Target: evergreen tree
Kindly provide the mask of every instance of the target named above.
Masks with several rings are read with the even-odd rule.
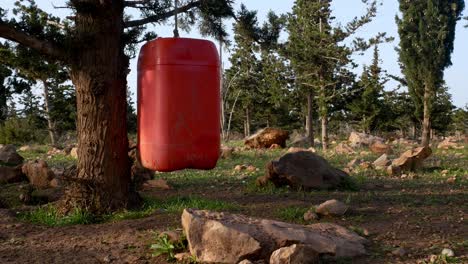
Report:
[[[295,86],[307,97],[307,112],[306,125],[310,144],[313,145],[314,140],[312,123],[314,99],[316,96],[322,127],[322,146],[326,151],[328,142],[328,133],[327,129],[330,112],[330,106],[336,98],[338,88],[343,87],[337,84],[344,80],[340,75],[347,72],[342,69],[351,64],[351,56],[354,51],[367,49],[370,45],[365,41],[359,38],[354,40],[354,47],[349,47],[343,43],[360,28],[371,21],[376,14],[376,1],[364,2],[369,4],[366,14],[361,17],[356,17],[344,27],[333,25],[334,18],[331,13],[331,0],[296,0],[288,20],[288,26],[289,38],[287,46],[287,54],[293,68],[296,80]],[[380,34],[371,42],[377,42],[384,38],[385,34]]]
[[[4,122],[6,120],[8,111],[7,101],[9,97],[9,89],[7,86],[7,78],[11,76],[12,72],[10,69],[5,66],[1,64],[0,65],[0,124]]]
[[[434,108],[435,95],[437,91],[443,83],[444,70],[451,65],[451,55],[454,49],[455,29],[457,21],[461,19],[461,13],[464,8],[464,0],[417,0],[413,1],[399,0],[400,6],[401,17],[396,17],[400,39],[399,56],[402,67],[402,71],[406,78],[409,90],[416,106],[417,116],[422,116],[422,146],[428,146],[430,142],[430,135],[432,118],[431,114]]]
[[[380,64],[378,45],[375,44],[372,64],[368,67],[364,65],[363,73],[359,82],[359,85],[362,89],[358,98],[349,105],[349,108],[359,121],[361,130],[366,133],[372,133],[377,127],[377,123],[381,121],[379,117],[383,114],[384,106],[382,101],[383,99],[384,86],[387,81],[386,79],[382,77],[382,70],[379,64]]]

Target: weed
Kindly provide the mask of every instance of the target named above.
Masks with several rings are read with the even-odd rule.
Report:
[[[300,207],[296,206],[290,206],[292,207],[288,207],[280,209],[276,212],[277,217],[284,221],[298,223],[304,223],[304,215],[307,211],[309,208]]]
[[[163,255],[167,255],[167,257],[168,261],[172,261],[175,259],[175,255],[177,252],[182,250],[186,248],[185,244],[181,241],[174,243],[169,239],[167,235],[162,235],[164,236],[158,236],[155,243],[150,246],[150,249],[154,251],[153,252],[152,256],[157,257]]]
[[[89,213],[80,209],[75,209],[69,214],[64,216],[59,213],[55,207],[51,205],[46,206],[37,208],[36,210],[30,212],[20,213],[18,216],[21,220],[43,225],[50,226],[63,226],[83,224],[90,224],[96,222],[96,219]]]

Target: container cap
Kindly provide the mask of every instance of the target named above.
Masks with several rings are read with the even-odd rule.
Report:
[[[186,38],[159,38],[148,42],[141,48],[139,57],[138,66],[173,65],[213,66],[219,67],[220,63],[217,48],[213,42],[205,40]]]

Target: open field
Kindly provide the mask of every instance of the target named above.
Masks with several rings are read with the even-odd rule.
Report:
[[[383,172],[370,169],[357,171],[351,174],[354,181],[346,190],[305,192],[270,186],[260,188],[255,185],[255,179],[264,174],[264,167],[267,162],[282,155],[287,150],[250,150],[235,152],[232,158],[220,160],[216,169],[209,171],[197,171],[191,170],[169,173],[156,173],[155,177],[166,179],[173,190],[148,190],[141,193],[146,203],[143,209],[116,213],[97,220],[79,212],[65,219],[61,218],[55,214],[53,205],[41,205],[44,201],[37,190],[33,193],[37,206],[23,206],[19,200],[20,188],[23,184],[10,184],[0,188],[0,197],[2,205],[11,209],[11,214],[2,208],[0,219],[0,263],[27,263],[72,262],[78,258],[80,263],[98,263],[102,262],[125,263],[166,263],[166,256],[152,257],[150,245],[156,243],[157,232],[180,228],[180,214],[184,208],[195,208],[240,213],[252,216],[308,225],[303,219],[304,212],[329,199],[338,199],[348,204],[351,209],[345,216],[337,218],[329,217],[321,218],[319,222],[333,222],[349,228],[360,234],[367,234],[370,241],[369,256],[355,260],[339,260],[339,263],[429,263],[429,255],[438,255],[444,247],[453,249],[457,257],[446,259],[439,258],[438,263],[466,263],[468,259],[468,227],[467,222],[468,202],[468,152],[466,147],[462,150],[438,150],[426,161],[424,170],[403,177],[390,177]],[[28,159],[45,158],[52,167],[72,165],[76,160],[67,156],[58,155],[47,158],[46,147],[41,147],[32,152],[19,153]],[[356,155],[338,155],[330,153],[320,153],[338,168],[344,168]],[[240,164],[254,165],[258,170],[253,172],[235,171],[234,167]],[[408,253],[401,257],[391,253],[401,246]],[[378,156],[370,154],[359,157],[367,161],[373,161]],[[240,145],[238,141],[231,145]]]

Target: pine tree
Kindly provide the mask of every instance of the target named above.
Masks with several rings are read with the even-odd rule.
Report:
[[[402,17],[396,17],[400,37],[399,56],[402,67],[402,71],[405,76],[410,93],[416,106],[417,116],[422,116],[422,139],[421,144],[427,147],[430,143],[430,135],[432,118],[431,114],[433,111],[436,91],[440,88],[443,83],[444,75],[444,70],[451,65],[451,55],[454,49],[455,29],[457,21],[461,19],[461,13],[464,8],[464,0],[417,0],[413,1],[399,0]]]
[[[338,93],[337,90],[339,81],[343,68],[351,64],[351,56],[354,51],[367,49],[370,45],[360,38],[354,41],[355,47],[346,46],[344,42],[360,28],[371,21],[376,14],[376,1],[364,1],[369,4],[367,12],[364,16],[355,18],[343,28],[339,26],[333,26],[334,18],[331,13],[331,0],[296,0],[289,18],[288,25],[289,38],[287,48],[287,54],[296,75],[296,87],[307,97],[307,119],[306,124],[310,144],[313,145],[314,141],[312,122],[314,98],[316,97],[322,126],[322,146],[326,151],[328,143],[328,123],[330,106]],[[379,42],[386,34],[380,34],[371,42]]]
[[[1,64],[0,65],[0,124],[4,122],[6,120],[8,111],[7,101],[9,97],[9,89],[7,86],[6,82],[7,78],[11,76],[12,72],[10,69],[5,66]]]
[[[359,94],[359,97],[350,104],[349,108],[359,121],[360,123],[360,127],[364,133],[371,133],[377,128],[377,122],[380,122],[379,118],[383,112],[383,98],[384,86],[387,81],[386,79],[382,77],[382,70],[379,64],[380,64],[378,45],[375,44],[372,64],[368,67],[364,65],[363,73],[359,82],[359,86],[363,89]]]

